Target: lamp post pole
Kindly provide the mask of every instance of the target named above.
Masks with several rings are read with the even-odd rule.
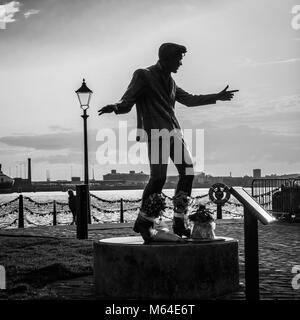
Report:
[[[87,207],[88,207],[87,211],[88,223],[91,223],[90,201],[89,192],[89,176],[88,155],[88,148],[87,127],[87,118],[89,117],[87,113],[87,109],[89,108],[89,104],[91,96],[93,92],[87,86],[84,78],[82,84],[79,89],[75,91],[78,97],[80,104],[81,109],[82,107],[83,113],[81,116],[83,118],[84,130],[84,184],[87,185],[88,193],[88,200]]]
[[[87,110],[83,110],[83,114],[81,117],[83,118],[84,126],[84,183],[88,185],[89,185],[89,178],[88,161],[88,150],[87,133],[87,119],[89,116],[86,111]]]
[[[85,183],[88,187],[88,191],[89,189],[89,174],[88,155],[88,148],[87,129],[87,117],[88,119],[89,115],[87,115],[87,110],[85,109],[83,110],[83,114],[81,117],[83,118],[84,128],[84,185]],[[90,203],[90,199],[89,190],[88,193],[88,223],[91,224],[91,220]]]

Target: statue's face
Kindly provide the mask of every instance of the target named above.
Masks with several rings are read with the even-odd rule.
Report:
[[[170,71],[174,73],[178,73],[177,72],[179,68],[182,64],[182,58],[176,58],[169,61],[169,63]]]
[[[177,73],[177,72],[179,68],[182,64],[182,57],[178,57],[174,58],[170,58],[169,60],[165,60],[164,63],[165,68],[170,72]]]

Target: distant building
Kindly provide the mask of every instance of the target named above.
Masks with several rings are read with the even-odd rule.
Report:
[[[13,189],[14,192],[32,192],[33,190],[33,186],[31,182],[27,179],[19,178],[14,178]]]
[[[129,173],[118,173],[115,169],[110,171],[112,172],[104,175],[103,176],[103,180],[106,181],[116,181],[126,183],[135,183],[139,182],[140,183],[144,183],[148,182],[149,178],[149,175],[142,172],[137,173],[133,170],[129,171]]]
[[[300,178],[300,174],[298,173],[294,173],[296,174],[286,174],[280,175],[274,174],[266,175],[265,178],[272,179],[298,179]]]
[[[81,177],[71,177],[71,182],[74,183],[75,182],[76,183],[81,181],[80,178]]]
[[[173,175],[171,176],[167,176],[166,181],[168,183],[177,183],[179,179],[179,176],[177,175]]]
[[[253,169],[253,177],[254,179],[258,179],[261,178],[261,169]]]
[[[207,180],[204,172],[202,172],[196,175],[195,176],[194,180],[198,183],[205,183],[206,181]]]
[[[50,176],[50,171],[48,170],[46,170],[46,181],[49,182],[51,181]]]
[[[7,187],[11,187],[13,183],[13,179],[6,175],[2,172],[2,166],[0,163],[0,187],[6,188]]]

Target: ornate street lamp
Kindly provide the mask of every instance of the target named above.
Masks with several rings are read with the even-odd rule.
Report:
[[[74,91],[76,92],[80,103],[80,107],[82,108],[84,112],[89,108],[89,104],[93,91],[88,88],[85,82],[85,79],[83,79],[83,82],[81,86],[78,90]]]
[[[89,186],[89,181],[88,160],[88,151],[87,130],[87,118],[89,117],[87,114],[87,110],[89,107],[90,100],[93,92],[87,86],[85,82],[85,79],[83,79],[83,83],[79,89],[75,91],[78,97],[80,103],[80,107],[81,107],[83,111],[83,115],[80,116],[83,118],[84,124],[84,183]],[[88,216],[89,223],[91,223],[91,220],[90,211],[89,209]]]

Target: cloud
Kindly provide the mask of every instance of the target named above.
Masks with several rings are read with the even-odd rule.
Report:
[[[41,10],[31,9],[29,10],[28,11],[24,13],[24,15],[26,19],[30,17],[31,15],[35,15],[39,13],[40,11]]]
[[[74,132],[64,133],[58,132],[60,133],[55,133],[36,135],[8,136],[0,138],[0,142],[10,146],[17,147],[28,148],[36,150],[51,150],[76,149],[80,149],[81,146],[82,134],[78,132]]]
[[[252,67],[270,65],[280,64],[284,64],[295,63],[300,62],[300,57],[297,57],[295,58],[279,59],[267,61],[263,61],[259,62],[251,58],[243,58],[241,62],[239,62],[239,65],[244,66],[248,66]]]
[[[51,125],[53,126],[49,126],[49,128],[52,132],[53,131],[68,132],[72,130],[71,128],[68,128],[56,125]]]
[[[300,117],[300,111],[299,109],[300,97],[300,94],[281,96],[277,98],[269,99],[248,99],[241,104],[239,108],[231,115],[227,113],[224,116],[224,125],[227,124],[232,127],[235,123],[239,123],[241,125],[247,125],[258,128],[263,128],[270,131],[271,130],[281,134],[300,133],[299,125]]]
[[[266,163],[298,164],[300,169],[300,145],[299,147],[300,134],[288,135],[283,135],[276,132],[266,131],[248,126],[243,125],[230,128],[218,128],[205,130],[205,164],[225,164],[240,163],[247,164],[259,161]]]
[[[0,143],[7,145],[3,147],[0,146],[0,151],[2,156],[6,156],[6,151],[8,147],[15,150],[15,155],[26,154],[32,154],[32,157],[37,158],[39,162],[58,163],[56,164],[65,163],[78,163],[82,160],[83,152],[83,132],[78,132],[58,132],[46,134],[34,135],[13,135],[2,137],[0,139]],[[89,130],[88,135],[88,142],[89,160],[95,162],[96,160],[96,151],[101,142],[96,141],[97,130]]]
[[[6,23],[11,23],[16,21],[15,16],[16,13],[19,12],[19,9],[21,5],[21,3],[17,1],[12,1],[1,5],[0,6],[0,29],[5,29],[6,27]]]
[[[213,106],[209,109],[203,108],[201,107],[193,109],[193,118],[185,111],[187,107],[182,107],[178,108],[178,118],[183,128],[202,128],[206,129],[215,128],[229,128],[234,127],[238,124],[253,127],[260,129],[263,128],[269,131],[274,131],[281,134],[291,134],[300,133],[300,112],[299,108],[300,102],[300,94],[296,94],[292,95],[287,95],[274,98],[269,98],[265,99],[252,97],[248,97],[238,102],[224,103],[218,102],[218,106]],[[215,111],[217,107],[218,112]]]
[[[223,127],[216,124],[204,129],[204,150],[205,168],[216,168],[222,166],[223,168],[236,168],[240,166],[251,168],[255,164],[267,169],[276,166],[283,168],[293,167],[295,171],[300,171],[300,148],[299,143],[300,137],[300,133],[285,135],[275,131],[265,130],[242,124],[229,127]],[[0,143],[4,143],[9,146],[1,148],[1,157],[6,158],[9,154],[10,158],[21,159],[25,157],[31,157],[35,163],[46,163],[56,165],[67,165],[71,164],[82,165],[83,161],[83,138],[81,132],[59,132],[59,133],[25,136],[9,136],[0,138]],[[100,144],[95,140],[96,132],[89,131],[89,159],[90,163],[97,163],[96,156],[96,151]],[[195,156],[196,144],[194,137],[192,142],[188,144],[193,156]],[[176,174],[176,170],[171,165],[170,170]],[[124,166],[125,170],[129,170],[130,164]],[[116,153],[121,152],[124,149],[119,150],[117,145]],[[142,169],[148,169],[147,165]],[[111,168],[107,165],[106,169]]]
[[[19,12],[20,12],[20,8],[22,5],[22,3],[18,1],[11,1],[1,5],[0,6],[0,29],[6,29],[6,24],[8,23],[12,23],[16,21],[15,15]],[[23,14],[26,19],[30,17],[31,15],[35,15],[39,13],[41,11],[39,10],[35,9],[31,9],[27,11],[23,13]]]
[[[59,154],[46,156],[36,157],[34,158],[34,162],[36,163],[40,163],[59,164],[82,164],[82,161],[83,157],[82,152],[69,152],[71,153],[63,154]]]

